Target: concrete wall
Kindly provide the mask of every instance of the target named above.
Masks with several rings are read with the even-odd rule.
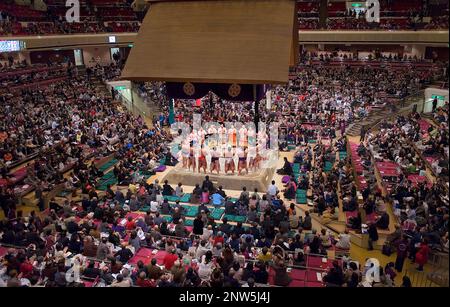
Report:
[[[299,44],[359,44],[370,45],[395,44],[432,45],[438,47],[448,47],[449,40],[448,31],[361,31],[302,31],[299,31]],[[137,33],[106,33],[102,34],[84,34],[62,35],[40,36],[21,36],[14,37],[14,39],[26,41],[27,49],[54,48],[79,48],[83,46],[93,46],[108,45],[112,47],[121,46],[126,46],[133,43],[136,39]],[[110,44],[107,38],[112,35],[116,36],[116,43]],[[11,39],[11,37],[0,37],[0,39]]]
[[[448,44],[449,40],[448,35],[449,31],[357,31],[345,30],[333,31],[301,30],[299,33],[299,37],[300,43],[338,43],[342,44],[349,43],[378,44],[406,43],[411,44],[415,43],[422,44],[430,43],[441,44]]]
[[[43,11],[47,11],[47,6],[43,0],[35,0],[34,3],[34,9],[37,10]]]
[[[439,96],[443,96],[444,100],[438,100],[438,102],[437,106],[440,107],[444,105],[445,103],[449,101],[449,90],[440,89],[434,88],[427,88],[425,91],[425,99],[423,109],[423,113],[427,113],[432,112],[432,103],[433,99],[432,96],[435,95]]]
[[[13,58],[14,62],[20,61],[21,63],[24,59],[29,65],[31,63],[30,58],[29,52],[14,52],[10,53],[5,53],[0,56],[0,62],[3,66],[4,65],[8,63],[8,58],[11,56]]]
[[[35,64],[42,63],[40,64],[59,63],[65,62],[68,60],[73,63],[74,63],[74,54],[72,50],[44,50],[42,51],[38,51],[30,52],[30,59],[32,64]]]
[[[82,48],[83,52],[83,57],[85,66],[88,67],[95,66],[98,62],[102,65],[106,65],[111,63],[112,62],[111,58],[110,47],[100,46],[102,47],[84,47]]]
[[[29,5],[27,6],[31,5],[31,0],[15,0],[14,2],[19,5]]]
[[[133,43],[136,37],[136,33],[106,33],[102,34],[82,34],[60,35],[32,36],[15,36],[13,40],[20,40],[25,42],[28,50],[34,50],[41,49],[70,48],[74,49],[89,46],[108,46],[112,47],[127,46]],[[116,36],[116,43],[109,43],[108,36]],[[0,35],[0,40],[6,39],[11,40],[11,36],[1,37]]]

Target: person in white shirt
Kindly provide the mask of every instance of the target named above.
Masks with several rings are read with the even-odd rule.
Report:
[[[158,212],[159,208],[159,203],[156,201],[151,201],[150,206],[150,210],[153,214],[154,213]]]
[[[212,261],[212,253],[213,252],[209,251],[202,256],[201,261],[199,265],[198,274],[202,281],[203,280],[209,280],[211,276],[214,266],[213,262]]]
[[[349,250],[351,246],[350,240],[350,236],[348,230],[345,230],[345,232],[339,235],[339,239],[335,246],[340,249],[347,250]]]
[[[245,284],[242,285],[242,287],[256,287],[255,282],[255,280],[251,277],[250,277]]]
[[[206,229],[205,227],[203,230],[203,233],[201,237],[200,238],[200,239],[205,241],[209,241],[213,234],[212,225],[208,225]]]
[[[211,250],[211,248],[209,242],[205,240],[202,240],[198,246],[196,251],[195,258],[200,261],[204,255],[205,255],[207,251]]]
[[[270,185],[267,192],[271,198],[274,198],[279,192],[279,190],[275,184],[275,181],[273,180]]]
[[[8,286],[7,285],[6,277],[4,280],[3,278],[7,276],[6,275],[7,267],[2,265],[1,264],[0,271],[0,288]]]

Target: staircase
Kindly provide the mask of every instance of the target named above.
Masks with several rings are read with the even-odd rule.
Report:
[[[437,127],[439,126],[439,123],[437,122],[433,116],[433,113],[423,113],[422,115],[421,113],[421,117],[428,120],[431,124]]]
[[[390,103],[386,104],[381,107],[373,107],[371,111],[368,116],[362,119],[351,124],[347,130],[346,133],[347,136],[359,136],[361,132],[362,127],[366,127],[371,128],[376,125],[384,119],[388,119],[400,115],[409,113],[413,109],[414,103],[418,105],[423,103],[424,91],[420,91],[415,94],[408,96],[402,104],[398,102],[394,104]]]
[[[375,125],[380,122],[383,118],[386,118],[386,114],[390,114],[389,113],[388,107],[384,106],[386,107],[376,109],[371,111],[368,116],[363,119],[351,124],[347,130],[346,135],[351,136],[359,136],[363,127],[371,127]]]
[[[94,75],[91,77],[91,81],[92,83],[95,87],[97,91],[107,97],[112,98],[112,96],[111,92],[106,86],[106,85],[101,78]]]
[[[435,81],[429,86],[432,87],[442,89],[447,89],[449,88],[449,84],[448,80],[442,81],[437,80],[439,81]]]
[[[129,112],[136,116],[142,116],[147,125],[153,126],[153,121],[152,121],[155,116],[158,116],[161,111],[157,104],[153,102],[145,102],[142,98],[138,93],[137,89],[133,86],[131,90],[132,101],[119,94],[119,99]]]
[[[158,116],[161,112],[162,111],[159,105],[153,101],[144,101],[144,99],[139,95],[139,91],[137,89],[133,87],[132,91],[135,102],[136,101],[141,104],[140,108],[146,110],[146,114],[149,118],[153,118],[154,116]]]

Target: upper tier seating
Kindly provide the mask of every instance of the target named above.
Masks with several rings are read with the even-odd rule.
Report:
[[[137,32],[138,28],[133,24],[129,25],[125,24],[116,25],[112,24],[103,24],[103,22],[134,22],[141,21],[145,15],[145,12],[134,12],[131,6],[132,0],[80,0],[80,14],[81,24],[69,24],[65,22],[65,15],[68,9],[65,5],[65,0],[47,0],[46,3],[48,8],[47,12],[34,10],[28,6],[6,3],[7,1],[0,2],[0,36],[21,35],[33,35],[110,32]],[[381,9],[381,23],[367,23],[364,16],[357,17],[355,12],[347,10],[346,1],[334,1],[328,3],[328,18],[325,29],[334,30],[348,29],[353,30],[437,30],[448,29],[448,4],[431,4],[427,7],[423,8],[420,0],[404,1],[380,1]],[[302,30],[314,30],[320,28],[319,21],[320,1],[305,0],[298,2],[298,27]]]
[[[29,7],[15,4],[9,4],[3,3],[6,1],[1,1],[0,4],[0,12],[3,14],[7,14],[11,16],[14,16],[14,18],[20,21],[41,21],[46,19],[46,13],[41,11],[34,10]]]

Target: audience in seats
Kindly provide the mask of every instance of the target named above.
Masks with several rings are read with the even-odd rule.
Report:
[[[267,285],[290,286],[300,281],[291,272],[322,273],[322,280],[313,280],[315,286],[363,286],[367,269],[348,259],[351,248],[351,235],[359,235],[368,225],[369,247],[375,248],[384,232],[389,232],[398,223],[389,241],[397,250],[396,262],[380,269],[380,281],[373,283],[374,287],[393,286],[396,274],[402,272],[404,260],[409,257],[423,270],[433,250],[448,250],[448,201],[444,171],[430,164],[437,180],[421,182],[417,178],[431,167],[425,158],[428,154],[439,160],[448,158],[448,103],[434,110],[433,117],[437,122],[425,129],[421,117],[414,113],[381,122],[378,129],[365,129],[361,143],[345,137],[346,125],[370,116],[373,108],[387,104],[387,98],[379,93],[403,97],[420,88],[433,73],[420,71],[413,63],[408,71],[396,72],[388,68],[356,67],[349,64],[341,68],[331,67],[325,61],[319,66],[310,65],[310,57],[300,65],[287,86],[275,86],[273,104],[269,111],[261,106],[261,119],[280,122],[280,148],[293,153],[292,158],[281,161],[286,188],[274,180],[264,191],[241,189],[239,197],[231,198],[226,186],[217,187],[207,175],[203,182],[173,184],[147,179],[165,159],[172,138],[166,130],[169,108],[165,100],[161,116],[156,118],[154,127],[147,126],[143,118],[131,114],[89,80],[100,77],[104,80],[113,80],[119,75],[121,64],[94,67],[85,75],[69,65],[63,68],[69,79],[56,81],[45,87],[23,89],[19,95],[14,92],[1,93],[1,203],[5,218],[0,223],[1,262],[0,267],[0,285],[61,287],[101,285],[115,287],[165,287],[182,286],[231,287]],[[175,102],[176,120],[191,124],[192,115],[200,111],[205,121],[252,120],[254,113],[250,104],[225,101],[211,95],[198,105],[180,100]],[[23,181],[34,187],[37,198],[42,198],[42,192],[63,184],[70,194],[52,199],[48,208],[41,207],[41,212],[24,213],[17,204],[15,190],[21,183],[16,182],[10,167],[30,155],[34,155],[25,165]],[[164,83],[141,84],[140,90],[153,100],[164,95]],[[347,229],[338,235],[327,229],[342,214],[348,215]],[[68,269],[80,266],[82,278],[71,283],[65,277]],[[399,166],[391,169],[389,179],[384,180],[380,168],[394,162]],[[23,77],[23,66],[15,76],[8,75],[6,83]],[[333,251],[347,256],[329,260],[328,253]],[[113,161],[109,168],[101,170],[102,160]],[[24,80],[35,80],[34,66]],[[409,286],[411,282],[404,278],[402,286]],[[390,216],[389,205],[396,212]]]

